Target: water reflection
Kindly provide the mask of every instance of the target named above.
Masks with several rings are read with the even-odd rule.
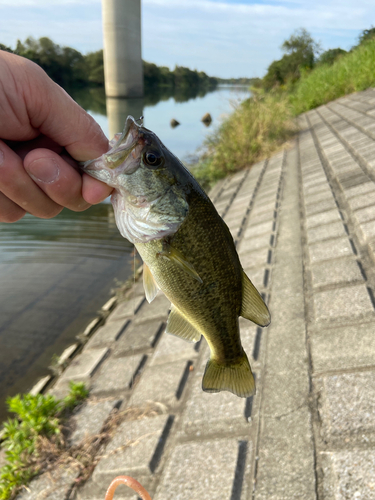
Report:
[[[54,219],[43,220],[27,215],[15,224],[0,224],[0,418],[4,417],[4,401],[7,396],[29,389],[38,377],[45,375],[53,354],[61,354],[65,347],[74,342],[77,334],[83,330],[103,304],[108,300],[117,280],[124,281],[132,274],[132,245],[121,237],[115,224],[112,207],[108,204],[100,204],[80,214],[66,210]]]
[[[0,263],[11,262],[25,263],[30,262],[74,262],[83,257],[109,259],[116,259],[123,255],[124,251],[131,251],[132,245],[119,234],[116,224],[111,204],[105,203],[92,207],[83,213],[73,212],[65,209],[55,218],[48,220],[38,219],[28,214],[15,224],[0,224]]]
[[[134,98],[130,99],[120,98],[115,98],[107,98],[106,103],[109,133],[109,137],[112,138],[117,133],[123,130],[126,118],[130,115],[137,119],[143,116],[143,112],[144,102],[143,98]]]

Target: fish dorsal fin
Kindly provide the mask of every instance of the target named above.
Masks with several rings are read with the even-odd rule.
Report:
[[[266,326],[270,323],[271,319],[269,311],[261,296],[244,271],[242,271],[242,305],[240,315],[245,318],[261,326]]]
[[[182,314],[179,310],[172,305],[170,313],[168,319],[166,328],[166,332],[173,335],[180,337],[180,338],[189,342],[197,342],[201,339],[201,334]]]
[[[181,252],[170,245],[164,242],[162,252],[158,253],[158,256],[169,260],[175,264],[183,270],[192,277],[201,283],[204,283],[200,277],[192,264],[187,261],[185,257]]]
[[[149,303],[151,303],[155,297],[159,289],[149,268],[146,263],[143,263],[143,282],[146,298]]]

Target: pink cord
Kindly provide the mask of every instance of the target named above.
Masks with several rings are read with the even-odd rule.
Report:
[[[111,483],[106,493],[105,500],[112,500],[116,489],[120,484],[124,484],[132,489],[144,500],[152,500],[150,496],[143,486],[137,481],[133,478],[129,476],[117,476]]]

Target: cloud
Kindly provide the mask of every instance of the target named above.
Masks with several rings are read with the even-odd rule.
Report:
[[[366,0],[317,0],[313,2],[305,0],[249,0],[142,0],[142,38],[144,59],[158,64],[172,67],[176,64],[199,69],[211,75],[226,77],[235,76],[262,76],[271,62],[282,55],[280,45],[297,28],[304,27],[319,41],[325,49],[340,46],[346,50],[353,45],[360,31],[369,27],[369,19],[375,18],[375,4]],[[102,47],[101,8],[100,0],[25,0],[1,0],[0,11],[0,42],[13,46],[18,38],[48,36],[61,45],[69,45],[83,52],[97,50]]]

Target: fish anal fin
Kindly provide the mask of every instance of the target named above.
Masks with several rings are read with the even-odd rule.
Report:
[[[146,298],[149,303],[151,303],[155,297],[159,289],[149,268],[146,263],[143,263],[143,282]]]
[[[157,254],[159,258],[160,257],[165,258],[169,260],[179,267],[185,272],[193,278],[202,283],[203,282],[199,275],[192,264],[188,262],[184,255],[180,251],[176,249],[168,243],[164,242],[163,245],[163,251]]]
[[[271,317],[268,309],[261,296],[244,271],[242,271],[242,305],[240,313],[241,316],[263,327],[268,325],[271,321]]]
[[[166,332],[189,342],[197,342],[201,339],[201,334],[182,314],[179,310],[172,305],[172,307],[168,319],[166,328]]]
[[[243,354],[236,362],[220,363],[213,358],[208,360],[202,382],[202,388],[204,392],[214,393],[222,391],[228,391],[240,397],[249,397],[255,394],[255,382],[248,359],[245,352],[243,350]]]

